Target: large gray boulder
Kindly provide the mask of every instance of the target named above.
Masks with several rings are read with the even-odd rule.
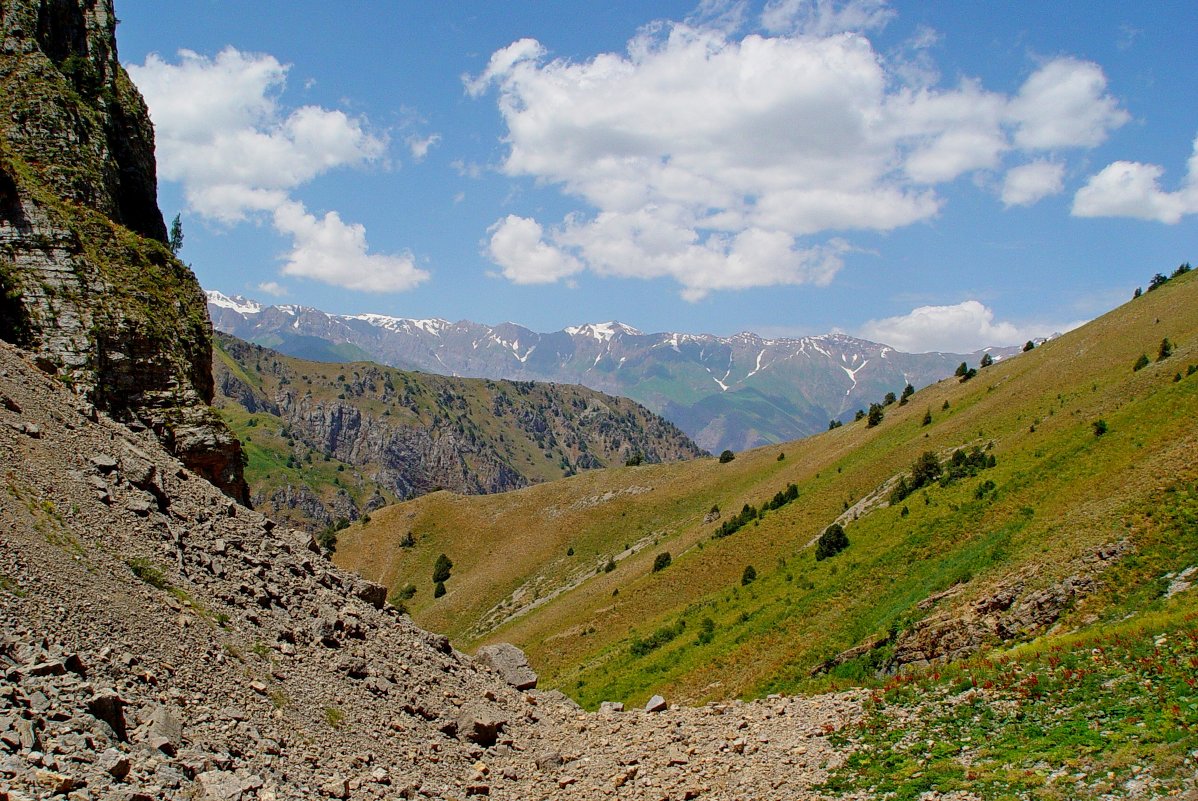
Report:
[[[489,666],[497,672],[506,683],[521,691],[535,689],[539,678],[531,668],[525,655],[520,649],[508,642],[481,647],[475,656],[478,661]]]

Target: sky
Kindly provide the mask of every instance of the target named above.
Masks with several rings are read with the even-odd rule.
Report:
[[[207,289],[334,312],[518,323],[539,331],[615,319],[642,330],[781,337],[842,331],[915,352],[1007,345],[1069,329],[1123,302],[1153,275],[1194,259],[1198,221],[1198,62],[1191,57],[1198,2],[908,2],[877,0],[423,2],[271,0],[117,0],[119,55],[146,99],[156,128],[160,205],[168,222],[178,213],[185,237],[181,254]]]

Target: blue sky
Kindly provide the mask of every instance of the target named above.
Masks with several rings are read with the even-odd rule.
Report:
[[[1198,3],[954,3],[806,0],[695,3],[273,2],[117,0],[120,56],[145,94],[157,127],[161,206],[167,219],[180,212],[186,237],[182,254],[207,288],[338,312],[516,322],[544,332],[583,322],[616,319],[644,330],[793,335],[842,330],[915,351],[1009,344],[1067,328],[1115,306],[1152,275],[1193,259],[1198,216],[1198,76],[1189,39],[1198,27]]]

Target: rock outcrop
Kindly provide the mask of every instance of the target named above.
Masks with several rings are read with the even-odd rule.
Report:
[[[34,351],[39,365],[88,398],[89,403],[126,423],[151,428],[175,455],[236,499],[247,502],[239,443],[208,407],[214,391],[210,368],[211,330],[203,294],[190,270],[173,256],[166,244],[166,228],[157,206],[153,132],[145,104],[117,60],[112,0],[0,0],[0,255],[0,338]]]
[[[405,499],[443,489],[466,495],[503,492],[598,467],[625,464],[629,459],[657,462],[694,458],[703,452],[674,426],[635,402],[575,386],[458,378],[404,371],[369,363],[334,364],[297,359],[218,333],[212,369],[219,392],[217,401],[246,445],[262,455],[251,490],[254,508],[310,529],[320,529],[342,520],[354,521],[386,500]],[[328,462],[342,469],[336,483],[305,467]]]

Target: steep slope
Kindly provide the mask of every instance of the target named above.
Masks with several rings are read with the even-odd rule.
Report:
[[[0,338],[36,351],[40,364],[84,395],[97,407],[131,423],[150,427],[182,460],[239,500],[246,498],[237,442],[206,407],[214,392],[210,371],[211,331],[203,295],[192,273],[166,247],[166,230],[157,207],[153,133],[144,102],[118,62],[114,34],[117,21],[110,1],[4,0],[0,4],[0,272]]]
[[[682,464],[601,471],[494,497],[464,498],[440,494],[381,510],[342,542],[338,562],[395,589],[410,583],[416,591],[407,602],[417,621],[449,633],[463,648],[503,638],[523,646],[553,684],[591,706],[604,699],[635,701],[660,691],[693,701],[822,686],[818,673],[857,679],[934,659],[964,657],[989,643],[1033,637],[1054,624],[1073,628],[1152,609],[1171,574],[1198,563],[1193,515],[1198,439],[1198,280],[1187,273],[1078,330],[1024,354],[983,369],[966,383],[951,379],[916,393],[905,406],[891,405],[875,428],[863,420],[809,439],[744,453],[725,465],[712,459]],[[958,479],[930,484],[891,505],[898,482],[917,483],[912,466],[927,452],[947,474],[959,449]],[[850,545],[839,555],[817,560],[815,542],[834,521],[844,526]],[[441,552],[454,563],[444,597],[433,598],[430,575]],[[414,531],[415,547],[399,548],[398,538]],[[653,570],[659,553],[672,555],[665,569]],[[718,536],[733,519],[744,523],[733,534]],[[1165,338],[1172,353],[1157,361]],[[1148,366],[1132,369],[1143,353]]]
[[[583,325],[544,335],[510,323],[493,327],[465,321],[419,320],[372,314],[341,316],[299,306],[266,306],[251,300],[208,291],[209,309],[217,329],[292,355],[338,361],[341,350],[360,351],[385,364],[452,375],[579,384],[634,399],[676,423],[701,446],[713,452],[781,442],[825,430],[831,419],[851,419],[855,412],[910,383],[918,389],[951,374],[963,360],[976,365],[984,354],[904,354],[884,345],[837,334],[791,339],[765,339],[747,332],[731,337],[670,333],[646,334],[616,322]],[[1017,348],[992,349],[992,359],[1017,354]]]
[[[255,507],[307,528],[324,528],[340,520],[352,521],[386,503],[442,489],[471,495],[506,491],[639,457],[646,462],[664,462],[697,457],[703,452],[671,424],[630,401],[574,386],[454,378],[402,371],[369,363],[329,364],[292,358],[221,334],[213,363],[220,410],[244,444],[248,456],[247,473]]]

